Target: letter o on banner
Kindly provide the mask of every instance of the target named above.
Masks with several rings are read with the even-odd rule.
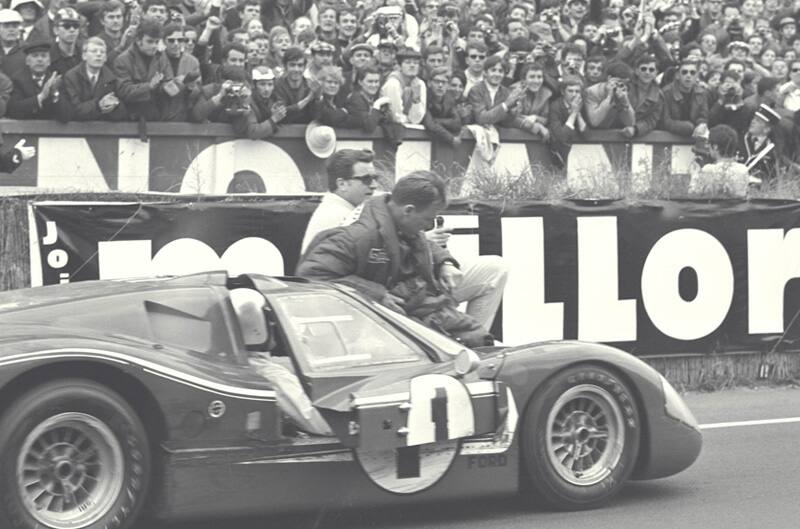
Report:
[[[197,273],[206,271],[227,270],[231,276],[247,273],[260,273],[268,275],[284,275],[284,261],[279,249],[270,241],[257,237],[248,237],[239,240],[228,247],[221,258],[213,249],[204,242],[191,238],[182,238],[169,242],[157,252],[152,261],[152,274],[157,275],[177,275]]]
[[[733,298],[734,286],[733,268],[727,251],[715,237],[701,230],[693,229],[681,229],[663,236],[652,248],[644,264],[641,279],[641,288],[643,304],[653,324],[666,335],[679,340],[695,340],[706,336],[718,328],[727,315]],[[694,269],[698,279],[698,290],[696,298],[687,302],[680,295],[678,281],[680,272],[687,267]]]

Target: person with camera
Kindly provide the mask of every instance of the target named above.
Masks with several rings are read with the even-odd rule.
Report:
[[[567,76],[562,80],[559,98],[552,101],[549,108],[548,125],[551,135],[550,145],[554,160],[560,167],[565,167],[573,143],[582,137],[583,132],[587,129],[587,125],[582,115],[583,103],[583,80],[577,76]]]
[[[635,111],[629,97],[629,89],[633,75],[631,68],[626,63],[616,62],[608,65],[606,72],[608,81],[587,88],[585,96],[586,115],[589,126],[596,129],[621,129],[621,131],[630,131],[629,127],[635,127],[636,121]]]
[[[115,60],[113,70],[120,81],[117,94],[134,118],[147,121],[168,121],[178,114],[183,107],[183,101],[177,97],[181,92],[181,88],[177,82],[173,80],[171,66],[165,53],[159,50],[163,33],[163,27],[159,22],[149,17],[144,17],[137,28],[137,36],[135,42]]]
[[[718,97],[709,112],[709,127],[721,124],[729,125],[736,130],[745,130],[749,125],[750,119],[752,115],[744,103],[743,90],[741,83],[741,77],[736,71],[727,71],[722,74],[720,83],[717,89]]]
[[[238,66],[224,65],[219,69],[219,81],[205,85],[200,90],[198,97],[191,110],[192,121],[200,123],[207,122],[231,123],[247,115],[250,111],[250,98],[251,92],[244,68]]]
[[[381,89],[381,96],[388,97],[390,107],[394,121],[403,124],[418,124],[422,123],[426,110],[426,104],[427,92],[425,84],[418,76],[420,71],[421,55],[415,50],[411,48],[404,48],[397,53],[397,60],[399,69],[389,74]]]
[[[708,131],[708,118],[709,114],[706,90],[699,82],[700,65],[696,58],[686,57],[680,61],[675,79],[668,85],[662,89],[665,105],[660,128],[683,137],[692,137],[705,136]]]
[[[287,113],[283,123],[309,124],[318,113],[315,107],[321,94],[321,85],[314,79],[306,79],[304,75],[306,67],[306,59],[303,51],[297,47],[290,47],[283,53],[284,76],[276,80],[275,97],[285,106]]]
[[[62,119],[78,121],[121,121],[127,119],[127,110],[117,94],[118,86],[118,80],[111,68],[107,66],[106,43],[98,37],[91,37],[83,43],[82,63],[66,72],[63,78],[63,88],[64,93]]]
[[[257,66],[251,72],[253,87],[248,106],[250,111],[234,117],[232,123],[235,133],[240,137],[246,137],[253,140],[270,138],[277,130],[279,125],[286,115],[286,108],[274,97],[275,76],[272,70],[265,66]]]

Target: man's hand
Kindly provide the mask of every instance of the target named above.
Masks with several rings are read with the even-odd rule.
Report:
[[[446,228],[442,227],[440,228],[436,228],[425,232],[425,235],[428,240],[441,247],[446,247],[448,241],[451,235],[452,228]]]
[[[413,82],[412,80],[411,86],[411,90],[412,100],[416,103],[421,102],[421,94],[423,83],[419,82]]]
[[[286,107],[280,102],[277,102],[272,105],[271,110],[271,118],[273,122],[277,123],[284,119],[287,113]]]
[[[463,272],[450,262],[446,262],[440,267],[439,277],[442,288],[448,293],[452,293],[460,284],[463,278]]]
[[[20,153],[22,161],[28,160],[32,158],[36,155],[36,147],[26,145],[26,139],[21,139],[15,144],[14,149],[18,150]]]
[[[107,94],[100,99],[98,103],[98,106],[101,112],[101,113],[105,114],[111,112],[118,106],[120,102],[113,92]]]
[[[693,137],[707,137],[709,132],[708,127],[706,123],[700,123],[700,124],[696,126],[692,134]]]
[[[622,128],[620,132],[624,138],[630,139],[634,137],[636,132],[634,126],[629,126]]]
[[[525,94],[526,88],[520,84],[516,85],[507,98],[505,102],[508,107],[511,107],[521,100]]]
[[[151,79],[148,84],[149,88],[152,90],[156,88],[163,79],[165,75],[161,72],[157,72]]]
[[[569,106],[571,113],[579,113],[582,107],[582,96],[578,95],[569,103]]]
[[[406,314],[403,306],[406,302],[401,298],[388,292],[384,296],[381,300],[381,304],[390,309],[401,314]]]
[[[544,141],[548,141],[550,137],[550,133],[549,129],[541,123],[535,122],[530,129],[532,133],[540,135]]]

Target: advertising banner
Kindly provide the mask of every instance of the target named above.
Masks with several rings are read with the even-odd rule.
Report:
[[[445,225],[455,229],[448,248],[462,262],[484,254],[503,255],[511,272],[495,331],[508,344],[555,339],[576,339],[613,344],[640,355],[703,351],[792,349],[800,334],[800,236],[800,203],[789,201],[572,201],[520,204],[510,208],[494,204],[456,202],[448,208]],[[256,201],[225,201],[142,203],[34,203],[31,207],[31,274],[33,286],[88,280],[185,273],[226,268],[230,273],[256,272],[277,275],[292,274],[299,258],[300,243],[309,217],[319,200],[317,196],[261,198]]]

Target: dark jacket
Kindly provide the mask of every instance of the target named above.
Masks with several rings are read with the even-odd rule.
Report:
[[[51,45],[50,54],[50,70],[57,72],[62,76],[69,70],[82,62],[81,53],[81,46],[80,42],[76,43],[73,55],[65,55],[56,42]]]
[[[99,109],[99,100],[110,93],[116,93],[118,98],[118,80],[111,69],[104,65],[98,74],[97,80],[93,88],[88,76],[85,63],[81,63],[64,74],[63,81],[63,103],[67,106],[62,115],[68,120],[83,121],[101,120],[106,121],[121,121],[127,119],[127,111],[123,101],[112,111],[104,114]]]
[[[362,125],[362,121],[358,115],[351,115],[347,109],[338,105],[335,99],[331,99],[327,97],[323,97],[315,106],[316,114],[314,119],[324,125],[347,129],[357,129]]]
[[[664,97],[657,83],[653,82],[647,87],[638,82],[634,81],[630,84],[629,96],[629,100],[635,112],[635,119],[636,135],[639,136],[648,133],[656,128],[662,116],[664,103]]]
[[[397,231],[388,209],[389,194],[368,199],[364,204],[364,208],[359,220],[350,225],[324,231],[317,235],[310,244],[296,270],[298,276],[316,280],[333,281],[351,286],[373,300],[380,301],[389,289],[393,288],[399,281],[401,262],[401,249]],[[431,242],[420,232],[412,244],[412,252],[416,259],[418,276],[425,280],[432,288],[437,289],[436,278],[439,268],[445,261],[456,262],[446,250]]]
[[[267,138],[273,135],[278,128],[278,124],[271,119],[272,111],[272,107],[277,101],[273,95],[267,100],[263,100],[256,91],[251,96],[249,104],[251,109],[245,114],[240,115],[233,118],[232,123],[236,135],[240,137],[246,137],[254,140]]]
[[[285,8],[280,6],[279,0],[264,0],[261,5],[261,16],[264,29],[268,31],[275,26],[283,26],[288,29],[295,19],[304,15],[311,7],[314,3],[313,0],[290,0]]]
[[[6,115],[8,109],[8,105],[13,88],[13,84],[10,78],[4,73],[0,72],[0,119]]]
[[[429,90],[427,98],[427,110],[423,120],[423,124],[428,132],[432,137],[448,143],[453,143],[455,136],[459,135],[462,125],[461,118],[457,111],[455,101],[451,95],[446,93],[442,98],[437,100],[436,96]]]
[[[360,89],[356,89],[348,96],[345,107],[355,123],[354,128],[359,128],[368,133],[373,132],[378,126],[382,122],[387,119],[385,113],[375,109],[372,106],[375,101]]]
[[[25,68],[11,76],[13,86],[8,105],[8,117],[16,119],[54,119],[59,116],[56,102],[63,96],[58,89],[54,92],[60,92],[57,98],[54,93],[40,106],[36,96],[41,92],[41,88],[34,80],[29,69]],[[49,71],[44,76],[45,81],[53,73]]]
[[[691,136],[696,126],[702,123],[707,123],[709,114],[707,100],[706,89],[699,85],[695,86],[690,93],[685,94],[678,87],[677,79],[662,89],[664,97],[664,109],[661,122],[661,128],[678,135],[687,137]]]
[[[0,47],[0,68],[4,73],[10,77],[14,73],[26,69],[25,55],[19,46],[15,46],[8,54],[4,54],[2,47]]]
[[[143,118],[149,121],[168,121],[173,120],[182,113],[182,100],[178,97],[171,98],[165,93],[160,85],[151,90],[148,82],[160,71],[164,76],[162,83],[172,79],[172,70],[166,55],[162,52],[158,52],[154,57],[148,57],[140,52],[138,45],[134,43],[127,50],[120,54],[114,62],[113,69],[119,80],[118,90],[118,96],[126,105],[130,114],[134,119]]]
[[[504,86],[500,85],[493,101],[485,81],[482,81],[471,88],[468,94],[468,99],[473,109],[473,115],[476,123],[480,125],[489,125],[512,126],[514,118],[512,109],[508,109],[503,103],[507,98],[510,93],[509,89]]]
[[[292,123],[307,124],[311,122],[317,114],[316,101],[312,100],[301,110],[297,105],[298,102],[306,97],[310,92],[307,82],[304,78],[299,88],[295,89],[290,86],[285,76],[276,80],[275,85],[274,93],[277,100],[282,102],[287,107],[287,114],[283,122],[288,124]]]
[[[551,101],[548,116],[548,128],[551,134],[551,149],[554,156],[554,160],[561,166],[566,166],[566,162],[573,143],[581,138],[583,134],[576,128],[571,128],[566,126],[566,122],[570,115],[570,111],[563,98],[558,98]]]

